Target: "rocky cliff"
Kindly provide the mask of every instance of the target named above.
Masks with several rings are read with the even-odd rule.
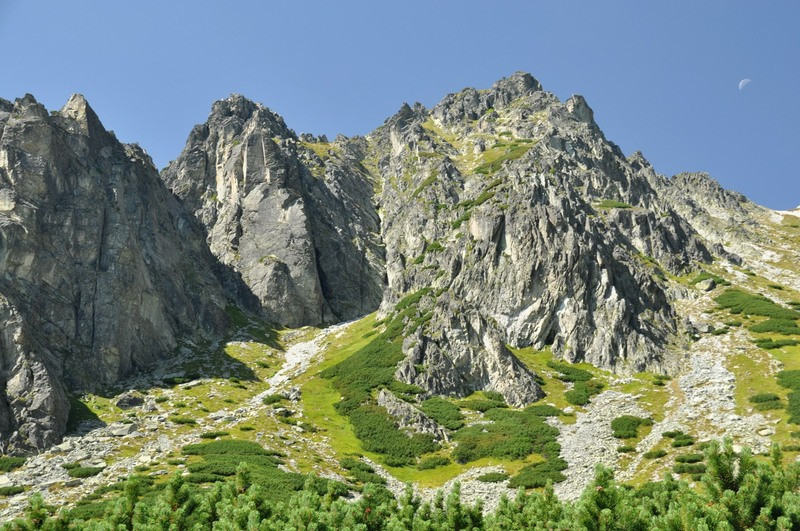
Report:
[[[285,326],[330,323],[350,319],[374,310],[382,299],[383,253],[378,237],[379,221],[372,198],[373,186],[372,178],[360,163],[366,148],[364,141],[340,139],[331,143],[308,137],[302,142],[285,124],[283,119],[264,107],[238,95],[215,103],[207,123],[194,128],[181,155],[162,172],[165,182],[207,229],[209,249],[224,263],[236,269],[259,300],[267,318]]]
[[[0,324],[0,442],[4,451],[41,449],[57,441],[64,431],[69,407],[66,392],[71,389],[98,389],[171,353],[181,335],[216,335],[226,327],[226,295],[214,271],[214,260],[205,245],[202,231],[190,216],[183,215],[175,198],[165,188],[149,157],[138,146],[121,144],[103,125],[82,96],[73,96],[61,110],[50,114],[29,95],[14,102],[0,101]]]
[[[215,102],[207,121],[193,129],[181,154],[159,176],[141,148],[119,143],[79,95],[52,116],[31,97],[0,103],[0,317],[3,321],[0,416],[0,437],[7,449],[41,448],[55,441],[64,430],[67,390],[107,384],[169,353],[183,335],[215,335],[224,330],[226,299],[248,304],[270,321],[290,327],[340,322],[380,309],[385,316],[408,295],[419,295],[402,339],[403,357],[395,377],[430,394],[466,395],[478,390],[499,391],[510,405],[523,406],[543,396],[536,377],[508,348],[551,345],[555,357],[588,363],[620,373],[648,370],[669,372],[679,365],[685,334],[676,315],[671,275],[688,272],[717,257],[734,262],[740,259],[723,246],[755,220],[758,208],[703,175],[687,174],[668,179],[658,174],[639,152],[627,157],[602,134],[587,103],[578,95],[561,102],[529,75],[520,72],[486,90],[468,89],[449,95],[431,109],[406,105],[366,138],[297,136],[273,111],[237,95]]]
[[[509,367],[513,363],[504,345],[541,347],[551,343],[556,356],[618,371],[669,370],[679,359],[666,353],[682,341],[666,289],[665,273],[681,273],[712,257],[690,224],[657,191],[672,184],[656,174],[640,154],[627,159],[600,131],[586,102],[579,95],[561,103],[528,74],[517,74],[487,90],[468,89],[448,96],[432,109],[406,106],[368,137],[382,185],[379,196],[388,283],[384,301],[389,306],[405,293],[430,285],[440,294],[431,319],[398,372],[405,381],[438,391],[468,392],[482,386],[465,384],[470,378],[459,378],[447,387],[450,371],[442,371],[469,350],[452,336],[471,337],[465,342],[478,348],[461,366],[474,375],[492,350],[502,353],[497,361]]]

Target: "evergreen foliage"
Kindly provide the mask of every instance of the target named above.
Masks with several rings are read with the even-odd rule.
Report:
[[[421,409],[426,415],[445,428],[452,430],[457,430],[464,426],[464,418],[458,406],[440,397],[433,397],[422,402]]]
[[[653,423],[652,419],[639,417],[628,415],[623,415],[612,420],[611,425],[614,437],[623,439],[630,438],[634,438],[638,436],[638,428],[641,426],[651,426]]]
[[[480,506],[461,503],[458,484],[449,494],[439,493],[432,502],[424,502],[409,489],[396,500],[382,485],[365,484],[360,500],[350,502],[340,497],[333,488],[323,489],[309,477],[299,490],[280,496],[260,483],[246,464],[238,467],[232,480],[217,482],[204,490],[189,484],[178,473],[157,490],[136,478],[125,481],[109,500],[59,511],[45,504],[39,492],[32,495],[23,517],[3,524],[3,530],[130,529],[185,529],[208,530],[260,529],[467,530],[545,529],[564,530],[747,530],[781,530],[800,529],[800,463],[783,466],[780,449],[774,446],[771,460],[756,460],[747,449],[737,453],[728,439],[724,444],[712,443],[706,453],[706,468],[698,489],[668,476],[665,480],[634,487],[617,484],[610,469],[598,465],[593,481],[576,501],[559,501],[550,485],[527,494],[522,488],[513,499],[503,498],[496,510],[484,515]],[[502,474],[488,475],[484,480],[501,480]]]

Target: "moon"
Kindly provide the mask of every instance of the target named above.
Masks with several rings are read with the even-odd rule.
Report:
[[[742,90],[750,83],[751,83],[751,79],[745,78],[740,81],[738,85],[738,89],[741,91]]]

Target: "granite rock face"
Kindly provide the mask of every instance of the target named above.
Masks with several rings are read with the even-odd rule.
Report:
[[[186,207],[207,229],[209,247],[221,262],[236,269],[259,300],[267,318],[282,325],[293,326],[338,322],[368,313],[378,307],[382,294],[382,251],[378,238],[379,222],[372,198],[373,181],[360,162],[366,147],[363,140],[337,139],[334,143],[302,141],[272,111],[239,95],[215,103],[207,122],[194,128],[180,157],[162,172],[164,180]]]
[[[666,274],[683,274],[716,257],[736,263],[760,208],[701,174],[659,175],[639,152],[627,157],[602,134],[586,101],[578,95],[561,102],[528,74],[517,73],[486,90],[468,89],[449,95],[431,109],[407,104],[367,137],[334,139],[295,134],[275,112],[237,95],[215,102],[207,121],[193,129],[181,154],[159,175],[142,149],[118,142],[79,95],[52,116],[30,96],[0,104],[0,435],[3,451],[36,450],[56,442],[63,433],[68,411],[67,391],[108,385],[170,353],[184,336],[219,336],[227,325],[225,306],[232,302],[261,313],[268,321],[287,326],[317,325],[353,319],[378,309],[386,316],[410,295],[418,294],[404,330],[403,355],[394,375],[430,395],[466,396],[477,390],[498,391],[511,406],[525,406],[544,396],[535,376],[513,353],[519,348],[551,346],[554,356],[571,362],[584,361],[622,374],[641,370],[672,372],[679,366],[688,326],[676,316],[674,301],[679,291]],[[408,427],[446,436],[385,391],[381,399]]]
[[[511,369],[513,356],[499,355],[489,378],[455,378],[448,383],[448,371],[439,370],[444,351],[450,367],[460,355],[470,358],[462,363],[474,377],[490,349],[477,333],[465,342],[475,348],[473,352],[449,338],[454,330],[464,330],[457,315],[487,324],[496,336],[497,353],[506,346],[540,348],[551,343],[555,355],[570,361],[584,361],[619,372],[648,370],[669,371],[678,360],[667,352],[682,341],[667,293],[664,269],[678,274],[712,258],[693,227],[659,196],[657,186],[670,186],[639,154],[628,159],[600,131],[586,102],[579,95],[561,103],[528,74],[517,74],[484,91],[469,89],[450,95],[432,109],[406,105],[369,137],[380,178],[381,231],[386,248],[387,290],[383,301],[386,309],[405,294],[429,286],[439,294],[433,316],[397,374],[404,380],[438,392],[454,391],[460,394],[486,387],[489,380],[514,381],[514,376],[500,374]],[[538,397],[533,390],[509,403],[523,404]]]
[[[0,102],[0,309],[0,442],[4,451],[38,450],[57,442],[65,429],[69,407],[66,392],[71,389],[92,389],[111,384],[130,372],[144,368],[172,351],[181,335],[215,335],[226,328],[226,296],[214,270],[215,261],[205,246],[202,231],[190,216],[184,216],[174,196],[166,189],[147,154],[135,145],[123,145],[105,129],[82,96],[74,95],[61,110],[50,115],[30,94],[13,102]]]

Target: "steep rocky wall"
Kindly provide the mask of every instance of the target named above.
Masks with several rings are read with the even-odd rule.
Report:
[[[449,331],[464,328],[452,322],[452,315],[476,315],[500,336],[498,343],[521,347],[551,345],[556,356],[618,371],[669,370],[679,359],[666,353],[682,340],[667,293],[663,269],[677,274],[712,258],[689,223],[659,198],[653,183],[662,182],[645,161],[635,165],[602,135],[587,104],[579,95],[561,103],[527,74],[517,74],[484,91],[469,89],[448,96],[430,111],[419,105],[404,107],[369,137],[381,179],[382,234],[387,250],[387,307],[404,294],[430,285],[440,294],[434,316],[422,332],[436,340],[419,339],[399,373],[406,380],[440,391],[445,378],[439,370],[439,350],[457,357],[470,349],[447,343]],[[479,340],[471,342],[477,347],[464,366],[479,366],[489,349]],[[485,384],[451,382],[450,390],[469,391]],[[505,368],[512,363],[506,355]]]
[[[73,96],[63,109],[51,115],[29,95],[13,103],[5,102],[0,107],[0,318],[0,441],[5,451],[40,449],[56,441],[64,431],[68,412],[66,389],[99,388],[170,353],[181,335],[216,335],[226,328],[226,296],[214,271],[215,261],[205,247],[202,232],[190,217],[183,216],[176,200],[163,185],[148,156],[139,147],[121,144],[106,130],[82,96]]]
[[[277,114],[240,96],[215,102],[207,123],[195,127],[182,154],[162,172],[163,179],[208,231],[208,243],[213,253],[224,263],[236,269],[257,297],[268,319],[287,326],[328,323],[353,318],[374,310],[381,300],[383,279],[383,252],[378,239],[378,219],[372,200],[372,181],[359,161],[363,156],[363,141],[342,139],[332,143],[317,139],[301,142]]]

